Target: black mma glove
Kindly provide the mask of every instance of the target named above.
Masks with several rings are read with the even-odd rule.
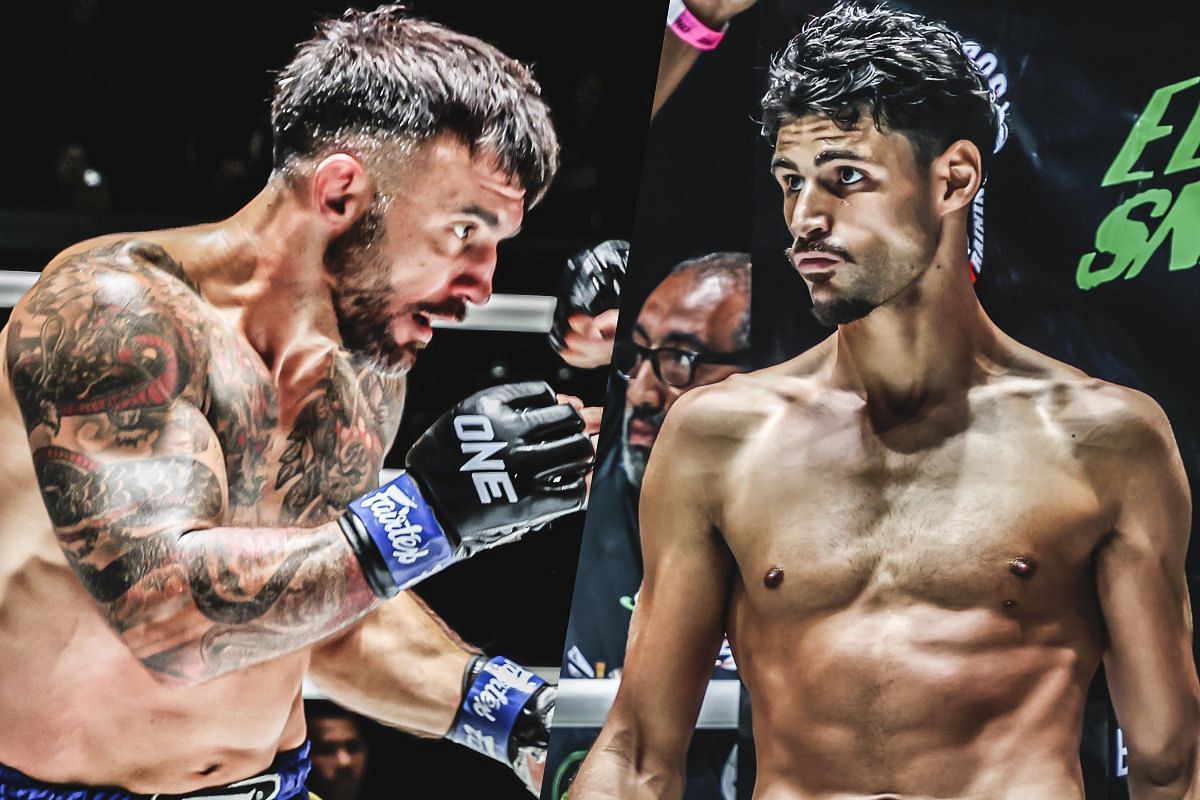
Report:
[[[493,758],[508,763],[535,796],[540,794],[541,774],[546,758],[557,688],[514,662],[504,658],[477,655],[468,664],[464,674],[463,700],[447,738]]]
[[[432,425],[412,447],[406,457],[406,471],[396,479],[352,502],[339,521],[376,596],[386,599],[456,561],[517,538],[528,530],[584,507],[585,477],[593,458],[592,444],[583,432],[583,419],[571,406],[557,403],[553,390],[542,381],[492,387],[466,398]]]
[[[628,241],[608,240],[580,252],[568,260],[560,279],[559,294],[549,338],[552,347],[560,353],[566,346],[565,337],[570,328],[568,317],[581,313],[593,318],[605,310],[618,308],[622,283],[625,277],[630,247]]]

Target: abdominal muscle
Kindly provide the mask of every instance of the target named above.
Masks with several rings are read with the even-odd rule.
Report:
[[[300,688],[308,658],[306,650],[194,686],[172,685],[153,676],[129,651],[105,621],[64,560],[54,549],[38,552],[37,542],[53,542],[52,533],[17,529],[13,503],[0,516],[0,616],[0,688],[0,762],[44,782],[121,787],[137,793],[181,793],[249,777],[267,768],[278,751],[301,745],[305,734]],[[28,552],[20,551],[19,541],[32,546]]]
[[[1058,800],[1083,797],[1078,752],[1084,698],[1097,661],[1066,642],[1038,641],[1038,634],[986,609],[947,610],[921,604],[870,609],[856,605],[806,620],[758,624],[751,612],[734,605],[731,638],[742,678],[750,691],[758,765],[755,800],[856,800],[894,798],[1016,798]]]

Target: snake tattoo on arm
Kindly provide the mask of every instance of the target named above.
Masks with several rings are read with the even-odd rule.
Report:
[[[321,498],[321,476],[297,468],[298,456],[289,460],[290,508],[305,510],[283,516],[298,527],[229,527],[227,522],[238,505],[253,503],[263,486],[262,436],[246,438],[243,422],[266,412],[232,405],[229,397],[262,399],[262,392],[229,392],[228,383],[239,379],[239,365],[212,362],[237,358],[227,353],[195,287],[161,247],[143,242],[127,242],[74,255],[48,271],[13,311],[5,357],[27,431],[41,493],[61,547],[76,575],[126,644],[148,669],[166,679],[194,683],[301,648],[342,629],[376,603],[341,532],[313,509],[332,507],[334,498]],[[363,458],[358,484],[337,494],[370,488],[372,459]],[[381,433],[372,432],[374,470],[382,458]]]

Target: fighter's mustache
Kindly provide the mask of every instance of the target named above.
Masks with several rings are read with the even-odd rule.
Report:
[[[853,263],[854,259],[847,250],[833,243],[822,240],[807,242],[796,240],[793,244],[784,250],[785,257],[790,261],[799,253],[825,253],[835,256],[844,261]]]
[[[462,322],[467,316],[467,306],[465,301],[459,298],[449,298],[442,301],[420,303],[416,305],[416,312],[432,317],[450,319],[456,322]]]

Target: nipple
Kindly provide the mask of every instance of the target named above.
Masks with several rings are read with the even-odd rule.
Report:
[[[1008,571],[1013,573],[1017,578],[1032,578],[1034,572],[1038,572],[1038,562],[1034,561],[1032,555],[1019,555],[1008,563]]]
[[[1028,579],[1033,577],[1037,570],[1037,565],[1035,561],[1031,556],[1025,555],[1020,555],[1012,559],[1008,562],[1009,570],[1014,576],[1024,579]]]
[[[763,578],[764,586],[769,589],[777,588],[782,583],[784,576],[784,570],[779,567],[771,567],[765,574]]]

